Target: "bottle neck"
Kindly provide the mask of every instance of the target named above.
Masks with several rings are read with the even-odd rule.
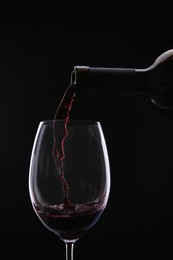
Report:
[[[79,66],[75,66],[72,75],[72,81],[78,91],[86,92],[90,93],[103,94],[115,94],[126,95],[143,94],[148,93],[148,85],[147,81],[148,75],[148,70],[144,70],[129,68],[101,68],[95,67]]]

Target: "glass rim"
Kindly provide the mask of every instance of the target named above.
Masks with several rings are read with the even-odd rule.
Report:
[[[76,123],[79,125],[99,125],[101,124],[100,121],[91,119],[68,119],[67,122],[68,125]],[[38,123],[41,125],[52,125],[53,127],[53,124],[59,122],[64,122],[65,124],[66,120],[67,119],[55,119],[57,120],[52,119],[48,120],[50,119],[46,120],[43,120]]]

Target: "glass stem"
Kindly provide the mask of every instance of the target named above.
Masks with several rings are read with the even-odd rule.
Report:
[[[65,243],[66,249],[66,260],[73,260],[73,256],[74,242],[67,242]]]

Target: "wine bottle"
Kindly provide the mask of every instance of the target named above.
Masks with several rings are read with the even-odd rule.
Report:
[[[79,66],[75,66],[72,72],[71,80],[77,91],[84,91],[92,94],[93,93],[99,94],[100,93],[106,94],[125,95],[143,95],[159,108],[167,110],[169,109],[173,109],[173,49],[172,49],[165,52],[158,57],[152,65],[147,68],[142,69],[128,68],[111,68],[99,67]]]

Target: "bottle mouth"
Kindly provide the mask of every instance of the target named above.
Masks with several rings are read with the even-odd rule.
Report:
[[[89,73],[89,67],[87,66],[75,66],[74,69],[71,74],[71,84],[75,84],[76,86],[77,82],[80,83],[85,83],[88,77]]]
[[[72,84],[76,84],[76,78],[75,71],[74,69],[71,73],[70,83]]]

